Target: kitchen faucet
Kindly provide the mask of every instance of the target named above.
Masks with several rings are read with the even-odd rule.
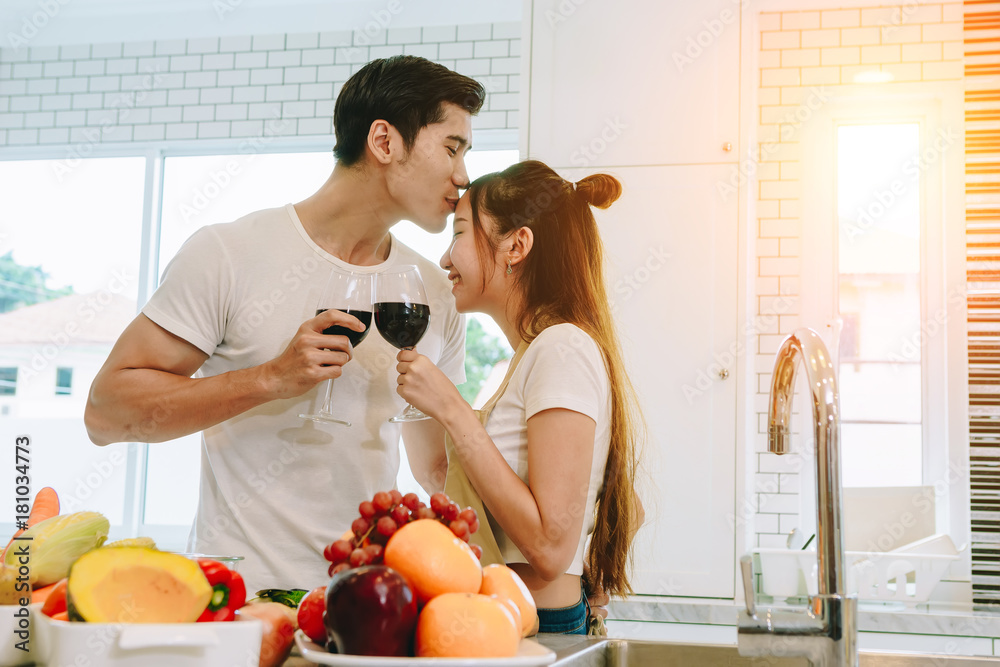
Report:
[[[784,340],[777,354],[772,379],[768,416],[768,451],[780,455],[789,452],[791,410],[795,381],[800,359],[805,367],[812,404],[815,435],[815,458],[818,519],[817,526],[818,594],[811,597],[808,610],[803,612],[756,609],[754,594],[752,556],[746,555],[740,559],[747,608],[740,611],[738,626],[738,650],[743,656],[805,656],[817,667],[857,667],[857,598],[846,594],[843,550],[840,522],[842,508],[839,439],[840,430],[839,399],[835,370],[830,355],[820,336],[809,328],[800,328]]]

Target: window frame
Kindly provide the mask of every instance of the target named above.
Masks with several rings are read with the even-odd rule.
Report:
[[[957,545],[967,544],[971,536],[968,473],[968,413],[966,307],[952,298],[965,290],[965,248],[962,196],[964,180],[964,137],[960,129],[947,149],[921,172],[921,375],[922,485],[935,487],[935,531],[949,534]],[[801,324],[817,328],[829,346],[832,341],[838,300],[836,193],[836,170],[821,176],[809,164],[836,164],[837,127],[848,124],[917,123],[920,127],[921,154],[931,146],[939,130],[963,127],[962,82],[840,86],[830,101],[805,125],[800,142],[815,149],[802,156],[802,201],[811,203],[803,212],[801,257],[810,259],[800,268]],[[967,549],[952,574],[966,579],[969,575],[969,554]],[[831,354],[840,357],[831,344]],[[949,224],[957,219],[962,225]]]
[[[17,393],[19,370],[17,366],[10,367],[9,366],[0,368],[0,372],[13,371],[13,381],[2,378],[0,378],[0,397],[16,398],[18,394]],[[9,393],[6,391],[8,382],[13,384]]]
[[[238,154],[259,154],[330,151],[334,142],[332,136],[307,137],[266,135],[262,137],[182,141],[132,142],[117,144],[92,144],[14,147],[6,148],[0,158],[4,162],[36,160],[63,160],[70,163],[78,159],[130,157],[145,157],[144,191],[137,301],[137,314],[156,289],[160,272],[159,260],[159,243],[165,159],[173,157]],[[144,522],[147,472],[148,443],[128,442],[125,469],[125,492],[122,524],[111,526],[110,540],[139,535],[150,536],[163,549],[185,550],[191,527],[168,524],[152,524]],[[519,150],[519,132],[515,129],[477,129],[474,134],[475,148],[479,150]],[[12,535],[16,528],[12,522],[0,522],[0,530]]]
[[[73,367],[57,367],[56,369],[55,396],[71,396],[73,391]],[[69,384],[64,386],[60,384],[60,373],[68,370],[69,378]]]

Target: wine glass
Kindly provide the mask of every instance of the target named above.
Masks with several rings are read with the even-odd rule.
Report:
[[[371,330],[372,316],[373,284],[372,274],[342,270],[334,268],[321,295],[316,311],[316,316],[329,309],[336,309],[354,316],[367,327],[361,332],[337,325],[324,329],[323,335],[342,335],[348,337],[353,347],[357,347]],[[326,397],[322,409],[315,414],[299,414],[300,418],[321,422],[335,423],[350,426],[350,421],[334,416],[332,401],[333,379],[327,381]]]
[[[398,349],[412,349],[419,341],[427,330],[430,319],[429,303],[423,283],[417,267],[412,265],[406,265],[380,272],[376,280],[374,311],[375,322],[380,334],[385,340]],[[404,411],[388,420],[392,422],[402,422],[423,420],[429,417],[408,403]]]

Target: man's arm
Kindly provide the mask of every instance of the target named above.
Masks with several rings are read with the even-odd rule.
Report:
[[[443,491],[448,467],[448,462],[445,444],[445,430],[435,419],[402,423],[402,437],[409,465],[414,478],[429,495]]]
[[[328,310],[303,324],[281,356],[259,366],[204,378],[190,378],[208,357],[194,345],[170,333],[141,313],[124,331],[92,384],[84,416],[86,428],[92,441],[100,445],[126,441],[159,442],[176,438],[205,429],[271,400],[301,395],[323,380],[339,377],[344,363],[350,360],[352,349],[346,336],[325,336],[322,330],[335,324],[361,330],[364,326],[354,317],[335,310]]]

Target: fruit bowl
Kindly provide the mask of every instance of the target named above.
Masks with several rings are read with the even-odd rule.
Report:
[[[315,664],[345,667],[409,667],[415,665],[431,667],[531,667],[548,665],[555,661],[556,653],[528,637],[520,641],[518,653],[513,657],[491,658],[433,658],[369,656],[329,653],[322,647],[309,640],[302,631],[297,631],[295,638],[297,647],[303,658]]]

